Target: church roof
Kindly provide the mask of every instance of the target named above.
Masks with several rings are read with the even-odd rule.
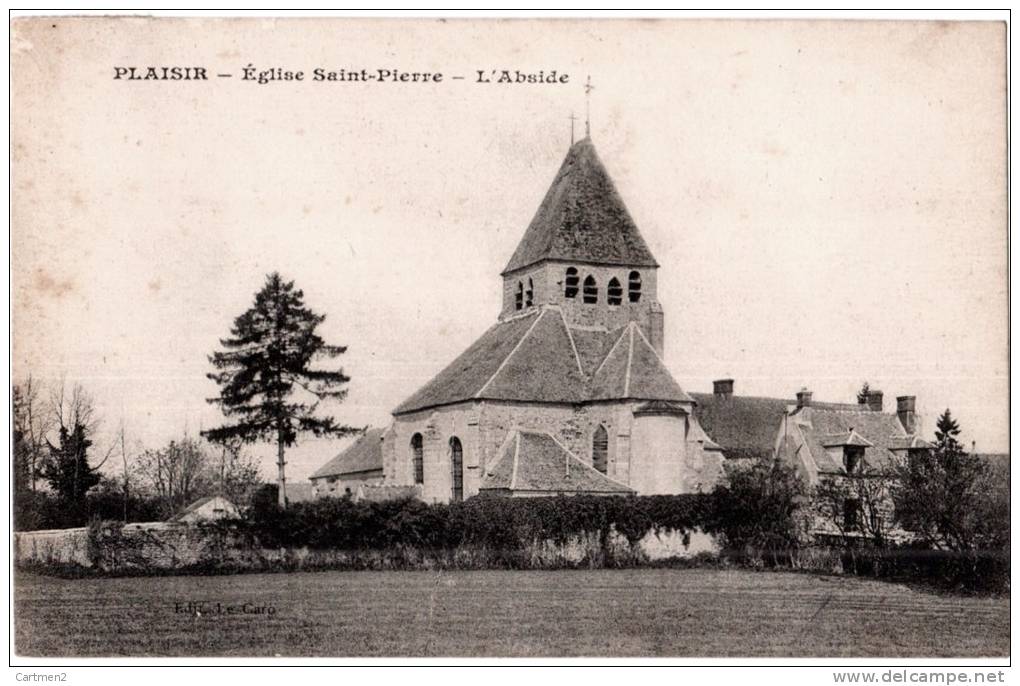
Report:
[[[575,330],[568,327],[559,308],[545,307],[515,318],[497,323],[442,371],[394,410],[397,415],[473,399],[574,404],[590,401],[628,399],[691,402],[691,398],[679,387],[635,322],[614,331]]]
[[[658,267],[656,262],[595,150],[590,138],[586,137],[571,147],[546,195],[526,231],[524,236],[503,272],[505,274],[544,260],[558,260],[629,266]]]
[[[383,469],[382,447],[383,429],[377,428],[368,430],[353,443],[312,474],[309,478],[314,479],[360,472],[379,470]]]
[[[633,490],[601,473],[574,455],[549,434],[525,430],[517,430],[505,444],[500,455],[484,473],[480,491],[534,492],[616,494],[632,494]]]

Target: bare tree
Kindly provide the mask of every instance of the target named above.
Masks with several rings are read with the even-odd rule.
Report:
[[[30,375],[22,382],[13,387],[13,420],[15,434],[19,437],[21,452],[25,461],[25,470],[29,489],[33,491],[37,490],[37,483],[42,464],[46,457],[46,436],[52,429],[51,417],[42,399],[43,389],[38,380]]]

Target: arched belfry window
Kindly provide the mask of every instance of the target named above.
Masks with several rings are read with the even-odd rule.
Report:
[[[528,278],[528,284],[527,289],[525,293],[525,306],[530,308],[533,304],[534,297],[534,288],[532,278]]]
[[[423,454],[423,436],[419,433],[412,435],[411,444],[413,464],[414,480],[414,484],[424,484]]]
[[[610,281],[607,288],[607,301],[609,305],[619,305],[622,303],[623,293],[622,287],[618,279],[614,277]]]
[[[451,500],[455,502],[463,501],[463,451],[461,441],[456,437],[452,437],[449,443],[450,449],[452,480],[452,493]]]
[[[637,271],[632,271],[629,275],[629,283],[628,287],[629,295],[629,301],[632,303],[636,303],[640,301],[641,295],[641,274]]]
[[[586,304],[594,304],[598,302],[598,292],[596,280],[593,276],[589,275],[584,279],[583,286],[583,302]]]
[[[564,296],[569,299],[575,298],[579,289],[579,281],[578,270],[572,266],[566,269]]]
[[[524,293],[523,288],[523,284],[519,281],[517,290],[515,296],[515,310],[521,310],[523,306],[523,297]]]
[[[606,474],[608,466],[608,433],[604,426],[599,425],[594,434],[592,444],[592,466],[601,473]]]

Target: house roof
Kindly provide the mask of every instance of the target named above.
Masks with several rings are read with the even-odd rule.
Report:
[[[710,393],[691,393],[695,403],[694,414],[705,433],[723,450],[726,457],[733,459],[757,459],[772,457],[781,422],[787,410],[795,401],[775,398],[744,396],[723,396]]]
[[[560,168],[516,250],[504,270],[505,274],[545,260],[562,260],[617,265],[654,267],[658,266],[599,157],[591,140],[586,137],[571,146]]]
[[[286,490],[287,499],[289,503],[296,503],[307,502],[313,500],[314,496],[311,483],[295,481],[287,481]]]
[[[503,447],[499,456],[483,474],[480,490],[487,491],[618,494],[631,494],[633,490],[603,474],[577,457],[548,433],[526,430],[517,430],[510,437]]]
[[[226,503],[236,510],[236,507],[228,500],[222,496],[218,495],[213,495],[200,498],[194,501],[171,518],[170,521],[178,521],[185,516],[194,512],[213,501],[218,499],[222,499]]]
[[[820,436],[820,442],[825,448],[836,447],[846,447],[846,446],[867,448],[875,445],[864,438],[852,428],[846,432],[827,436]]]
[[[811,457],[819,473],[843,473],[843,466],[834,461],[826,449],[826,444],[837,445],[830,442],[834,436],[855,435],[866,442],[864,460],[871,468],[882,469],[892,465],[896,458],[892,450],[899,449],[907,442],[908,436],[896,415],[866,409],[858,406],[853,409],[830,409],[813,405],[809,407],[799,408],[790,415],[803,435]]]
[[[634,399],[691,402],[691,398],[678,385],[635,322],[612,332],[570,329],[558,307],[544,306],[523,315],[497,323],[443,370],[394,410],[396,415],[473,399],[574,404],[596,400]]]
[[[415,485],[413,486],[363,484],[357,488],[356,496],[356,500],[360,502],[382,502],[386,501],[410,499],[419,497],[421,491],[420,486]]]
[[[383,469],[382,447],[383,429],[377,428],[368,430],[353,443],[312,474],[309,478],[314,479]]]

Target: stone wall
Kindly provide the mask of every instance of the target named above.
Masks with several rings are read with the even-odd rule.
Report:
[[[287,569],[387,569],[397,568],[428,569],[440,567],[483,568],[489,566],[493,551],[464,547],[446,551],[420,551],[411,546],[400,546],[391,550],[313,550],[306,548],[262,548],[237,533],[223,528],[152,523],[105,527],[95,532],[91,542],[85,528],[51,531],[15,532],[15,564],[20,567],[57,570],[75,566],[104,573],[127,574],[171,573],[175,571],[223,569],[234,571],[265,571]],[[536,541],[523,551],[524,563],[535,568],[554,568],[579,565],[599,566],[607,552],[619,561],[636,565],[670,559],[688,559],[700,554],[717,554],[720,548],[714,536],[696,530],[691,532],[649,532],[632,548],[625,538],[614,532],[609,538],[609,551],[603,551],[598,535],[574,536],[562,544],[550,540]]]

